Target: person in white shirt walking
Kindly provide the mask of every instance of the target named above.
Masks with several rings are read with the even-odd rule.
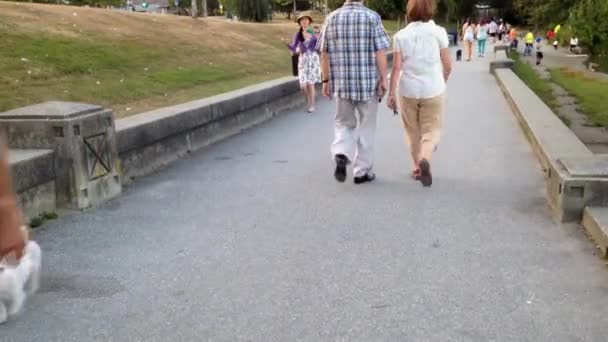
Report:
[[[431,162],[433,151],[439,141],[444,107],[444,95],[446,87],[446,82],[451,72],[451,62],[448,49],[449,43],[446,30],[435,24],[432,18],[435,8],[434,0],[409,0],[407,4],[407,14],[410,24],[404,29],[398,32],[394,38],[394,59],[389,91],[388,106],[395,111],[398,107],[406,131],[414,166],[413,177],[421,182],[425,186],[432,186]]]
[[[500,19],[500,23],[498,26],[497,31],[498,41],[501,42],[502,42],[506,31],[506,28],[504,23],[502,19]]]
[[[579,42],[578,38],[575,36],[573,36],[570,41],[570,47],[569,51],[573,53],[577,52],[577,50]]]
[[[489,33],[492,41],[492,45],[496,43],[496,39],[498,28],[498,26],[495,20],[493,19],[492,19],[489,25]]]
[[[471,61],[472,56],[473,44],[473,43],[475,39],[475,26],[470,20],[468,18],[463,26],[463,40],[465,47],[465,51],[467,55],[467,57],[466,61]]]

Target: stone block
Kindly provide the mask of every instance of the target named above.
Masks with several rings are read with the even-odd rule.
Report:
[[[490,61],[490,73],[494,73],[496,69],[510,69],[514,66],[514,61],[508,57],[508,53],[507,55],[508,50],[496,50],[496,46],[495,48],[495,56],[494,60]]]
[[[510,45],[508,44],[500,44],[501,43],[494,45],[494,46],[493,50],[495,54],[500,51],[504,51],[508,56],[509,49],[510,51]]]
[[[47,183],[55,180],[54,153],[52,150],[27,150],[11,149],[9,155],[9,161],[14,191],[18,193],[25,191],[38,185]]]
[[[600,251],[601,257],[606,258],[608,257],[608,208],[602,207],[586,207],[583,214],[582,223],[583,228],[587,231],[588,235],[593,239]]]
[[[9,161],[14,189],[16,193],[21,207],[26,218],[30,219],[44,212],[56,212],[56,202],[54,154],[53,150],[10,150],[9,155]]]
[[[9,147],[23,149],[49,149],[54,151],[54,170],[56,178],[57,204],[63,207],[81,209],[101,203],[121,193],[121,184],[117,167],[118,161],[115,138],[114,117],[111,111],[95,105],[52,101],[0,113],[0,128],[8,131]]]

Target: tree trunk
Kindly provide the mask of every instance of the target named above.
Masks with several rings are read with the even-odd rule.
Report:
[[[197,2],[196,0],[192,0],[191,3],[191,14],[193,19],[196,19],[198,14],[197,6]]]
[[[203,17],[207,17],[208,15],[207,4],[207,0],[202,0],[202,15]]]

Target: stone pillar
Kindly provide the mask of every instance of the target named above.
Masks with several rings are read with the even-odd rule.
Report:
[[[122,188],[118,170],[118,159],[115,136],[114,117],[112,111],[98,106],[79,103],[58,102],[52,101],[0,113],[0,128],[8,132],[9,146],[13,148],[28,149],[51,149],[55,151],[55,164],[57,202],[58,206],[76,209],[82,209],[99,204],[119,194]]]

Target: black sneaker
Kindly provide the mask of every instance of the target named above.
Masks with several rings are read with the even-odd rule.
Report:
[[[346,179],[347,173],[346,168],[349,162],[349,160],[346,156],[342,154],[339,154],[335,156],[336,168],[334,174],[335,177],[338,182],[344,182]]]
[[[376,178],[375,174],[371,173],[368,173],[363,176],[354,178],[354,183],[357,184],[361,184],[369,182],[371,182]]]
[[[432,175],[430,169],[430,164],[427,159],[422,159],[419,164],[420,170],[420,175],[419,179],[425,187],[430,187],[432,184]]]

